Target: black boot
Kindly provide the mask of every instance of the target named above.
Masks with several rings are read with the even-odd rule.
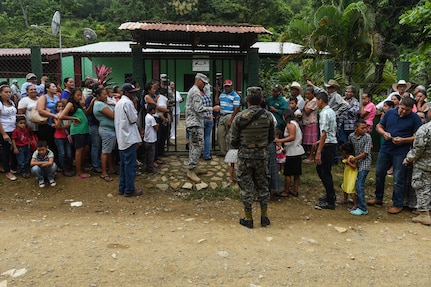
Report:
[[[262,227],[266,227],[266,226],[270,225],[270,221],[268,217],[266,216],[261,216],[261,225]]]
[[[253,220],[246,220],[245,218],[241,218],[240,220],[240,224],[248,228],[252,229],[253,227]]]

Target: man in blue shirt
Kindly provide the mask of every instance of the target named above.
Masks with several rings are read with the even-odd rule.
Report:
[[[382,205],[383,201],[386,174],[388,169],[393,165],[394,188],[392,198],[392,206],[387,212],[391,214],[396,214],[402,211],[403,205],[403,200],[405,181],[405,168],[402,163],[411,146],[415,138],[414,134],[421,125],[421,120],[417,114],[412,112],[414,100],[408,97],[402,99],[398,108],[388,110],[383,118],[376,127],[376,130],[385,140],[380,149],[376,166],[376,183],[375,198],[366,202],[369,205]]]
[[[236,115],[240,110],[240,103],[241,99],[239,95],[233,90],[232,84],[233,84],[231,80],[228,79],[224,81],[223,86],[224,90],[220,95],[215,97],[215,104],[220,105],[220,115],[219,122],[217,128],[217,137],[218,143],[220,150],[220,155],[225,156],[228,149],[228,134],[233,121]]]

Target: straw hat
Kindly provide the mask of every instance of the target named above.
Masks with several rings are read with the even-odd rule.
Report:
[[[392,88],[394,91],[398,91],[398,85],[404,85],[406,86],[406,90],[407,90],[411,87],[411,83],[409,82],[404,81],[406,80],[399,80],[398,82],[393,84],[392,87]]]
[[[341,87],[340,86],[336,80],[332,79],[330,80],[326,83],[323,85],[326,85],[324,86],[328,88],[329,87],[336,87],[337,89]]]
[[[300,94],[301,92],[302,94],[303,90],[301,86],[298,82],[294,81],[294,83],[293,81],[289,88],[291,89],[293,88],[299,90]]]

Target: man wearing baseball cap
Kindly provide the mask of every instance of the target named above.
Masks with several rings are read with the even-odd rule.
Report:
[[[192,88],[189,90],[186,102],[186,108],[185,112],[186,116],[186,128],[189,135],[189,159],[187,177],[192,181],[198,184],[201,180],[197,175],[202,172],[197,167],[198,163],[203,151],[204,131],[204,120],[206,111],[214,111],[218,112],[221,108],[218,106],[210,107],[206,107],[203,105],[202,96],[205,85],[208,84],[208,80],[207,76],[201,73],[197,73],[195,77],[195,82]]]
[[[127,197],[135,196],[139,196],[144,193],[140,190],[135,190],[134,179],[136,172],[136,162],[137,156],[136,145],[142,141],[140,132],[137,125],[138,115],[137,111],[134,105],[134,101],[136,100],[136,93],[140,90],[130,83],[125,83],[122,88],[122,96],[115,106],[115,114],[114,121],[117,140],[120,158],[120,180],[118,193]]]
[[[37,85],[37,76],[33,73],[28,73],[26,76],[26,81],[21,87],[21,98],[26,97],[27,95],[27,87],[30,85],[35,85],[38,95],[39,96],[43,95],[45,87],[45,83],[48,78],[46,77],[48,76],[42,76],[41,79],[41,84],[39,85]]]
[[[215,103],[220,105],[220,115],[219,122],[217,128],[217,137],[218,143],[220,150],[220,155],[225,156],[228,149],[228,135],[232,122],[236,115],[240,110],[240,105],[241,99],[239,95],[233,90],[232,84],[232,80],[228,79],[223,82],[223,86],[224,90],[220,95],[215,97]]]

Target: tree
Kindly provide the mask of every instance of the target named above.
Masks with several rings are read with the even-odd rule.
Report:
[[[319,7],[314,14],[313,21],[309,22],[299,19],[292,21],[288,27],[287,34],[283,35],[282,40],[286,39],[295,41],[304,45],[305,49],[309,48],[329,53],[330,57],[342,65],[342,74],[347,77],[348,82],[352,82],[352,76],[351,71],[353,62],[364,61],[373,56],[376,51],[374,48],[373,34],[375,22],[374,14],[371,10],[364,2],[360,1],[351,3],[343,7],[344,1],[340,0],[335,6],[335,3],[324,5]]]

